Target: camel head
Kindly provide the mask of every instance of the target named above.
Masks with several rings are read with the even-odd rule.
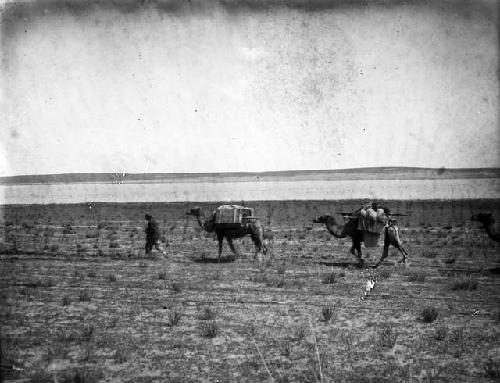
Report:
[[[203,215],[202,208],[200,207],[195,207],[191,209],[189,210],[191,211],[186,212],[186,215],[195,216],[195,217],[199,217]]]
[[[471,218],[471,220],[476,221],[481,223],[486,227],[494,224],[495,222],[493,215],[490,213],[478,213],[480,214],[473,215]]]
[[[314,223],[320,223],[325,224],[329,222],[332,218],[329,214],[325,215],[316,217],[311,221]]]
[[[320,216],[319,216],[313,219],[313,223],[320,223],[334,225],[344,225],[344,220],[342,216],[337,214],[334,215],[328,214]]]

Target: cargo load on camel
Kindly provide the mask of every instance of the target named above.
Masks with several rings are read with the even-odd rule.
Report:
[[[360,209],[357,215],[358,221],[358,225],[357,229],[364,232],[365,244],[366,247],[376,247],[380,234],[384,228],[387,224],[388,218],[383,208],[374,203],[363,207]]]
[[[253,218],[253,209],[237,205],[222,205],[217,208],[215,212],[215,224],[229,228],[232,227],[236,228],[240,227],[245,224],[249,219]]]

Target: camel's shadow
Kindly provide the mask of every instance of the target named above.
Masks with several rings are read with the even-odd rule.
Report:
[[[189,257],[193,262],[198,263],[207,263],[205,264],[212,263],[216,264],[219,263],[231,263],[235,261],[236,257],[227,257],[216,258],[212,258],[204,256],[193,256]]]
[[[373,263],[369,262],[365,262],[361,264],[357,262],[345,261],[319,261],[318,264],[330,267],[352,268],[356,268],[365,269],[372,268]]]

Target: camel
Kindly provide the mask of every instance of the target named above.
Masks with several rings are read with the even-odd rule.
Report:
[[[471,220],[479,222],[483,224],[483,228],[486,230],[487,234],[492,240],[496,242],[500,242],[500,229],[498,223],[496,223],[494,218],[491,213],[481,213],[471,216]]]
[[[218,252],[219,263],[221,257],[223,245],[223,239],[226,239],[232,252],[237,256],[239,255],[233,243],[233,239],[240,238],[250,235],[255,247],[254,259],[260,251],[265,255],[267,252],[267,247],[264,242],[264,228],[261,222],[258,218],[254,218],[236,228],[229,228],[215,224],[215,215],[213,215],[208,219],[206,219],[202,210],[200,207],[195,207],[185,214],[198,218],[197,219],[198,223],[202,229],[209,233],[215,232],[218,242],[219,247]]]
[[[321,223],[325,224],[330,234],[337,238],[342,238],[351,237],[352,241],[351,253],[357,257],[360,265],[363,265],[364,261],[362,258],[361,244],[364,240],[364,235],[363,231],[357,229],[358,223],[357,219],[348,219],[347,223],[341,215],[336,214],[334,215],[328,215],[320,216],[314,219],[312,223]],[[389,254],[389,247],[392,246],[399,250],[403,257],[398,263],[405,263],[408,254],[403,247],[399,235],[399,228],[392,223],[384,228],[384,246],[383,253],[380,259],[373,267],[376,268],[386,259]]]

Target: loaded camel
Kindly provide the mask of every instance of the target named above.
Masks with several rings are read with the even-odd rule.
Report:
[[[339,239],[349,237],[352,239],[351,253],[357,257],[360,265],[363,265],[364,261],[362,258],[361,243],[364,242],[364,231],[358,229],[358,219],[349,219],[345,220],[344,217],[338,214],[331,215],[327,215],[319,216],[313,220],[313,223],[322,223],[326,225],[326,227],[330,234]],[[399,237],[399,230],[397,226],[393,224],[395,220],[390,220],[388,225],[384,228],[384,246],[383,253],[380,259],[373,267],[376,268],[386,259],[389,254],[389,248],[391,245],[398,249],[403,257],[398,263],[405,263],[408,254],[402,245],[402,243]]]
[[[218,242],[218,258],[220,263],[224,238],[226,239],[232,252],[238,257],[238,253],[233,243],[233,239],[241,238],[250,235],[255,247],[255,252],[254,256],[255,258],[260,251],[265,255],[267,252],[267,248],[264,242],[264,228],[261,222],[257,217],[246,221],[237,227],[227,227],[215,223],[215,213],[210,218],[206,219],[204,215],[203,210],[199,207],[195,207],[185,214],[196,217],[198,223],[200,227],[210,234],[215,232]]]
[[[491,213],[481,213],[471,216],[471,220],[479,222],[483,224],[483,228],[485,229],[487,234],[492,240],[496,242],[500,242],[500,228],[498,224]]]

